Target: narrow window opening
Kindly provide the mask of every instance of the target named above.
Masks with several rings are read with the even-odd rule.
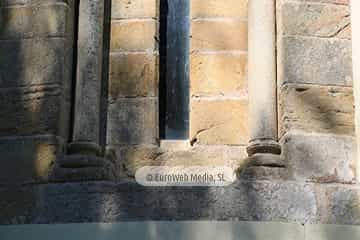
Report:
[[[160,135],[161,139],[178,140],[188,139],[189,133],[189,29],[190,25],[189,12],[189,0],[161,0],[160,5],[160,45],[159,49],[160,53],[160,67],[159,110]]]

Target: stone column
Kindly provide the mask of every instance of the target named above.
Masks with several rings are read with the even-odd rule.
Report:
[[[248,5],[248,73],[249,95],[249,110],[250,132],[250,140],[247,152],[250,157],[256,154],[270,154],[279,155],[281,152],[281,148],[277,140],[277,111],[276,82],[276,25],[275,0],[249,0]]]
[[[99,144],[100,138],[100,106],[101,88],[102,70],[103,48],[104,5],[104,0],[81,0],[79,8],[78,39],[77,62],[76,88],[75,99],[74,125],[73,132],[73,141],[69,146],[69,153],[82,153],[100,155],[101,152]]]
[[[355,103],[355,121],[356,133],[357,149],[358,155],[357,153],[356,175],[357,181],[360,181],[360,0],[351,0],[351,14],[352,36],[352,52],[353,74],[353,84]]]
[[[71,181],[94,180],[113,180],[115,177],[114,165],[112,160],[116,157],[110,152],[105,155],[100,145],[100,113],[101,91],[103,55],[104,20],[105,0],[81,0],[79,7],[78,32],[77,61],[77,67],[75,97],[74,122],[72,141],[68,146],[67,155],[58,160],[51,177],[52,181]]]

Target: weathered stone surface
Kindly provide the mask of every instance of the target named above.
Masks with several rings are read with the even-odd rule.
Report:
[[[5,6],[22,5],[40,5],[44,3],[45,3],[44,5],[51,3],[66,3],[66,4],[73,1],[74,0],[45,0],[47,1],[41,0],[3,0],[0,2],[0,6]]]
[[[117,171],[121,176],[134,177],[137,169],[146,166],[227,166],[233,168],[234,170],[244,165],[244,160],[246,157],[245,147],[215,146],[200,146],[192,147],[187,150],[176,151],[160,148],[155,145],[137,145],[135,146],[125,146],[117,148],[117,154],[118,158],[116,163]]]
[[[354,135],[354,102],[352,90],[351,88],[332,87],[323,87],[304,85],[285,85],[280,92],[280,104],[279,108],[280,116],[280,134],[282,135],[291,130],[302,130],[308,132],[333,133],[338,134]]]
[[[179,151],[188,150],[191,148],[191,144],[189,140],[188,139],[184,140],[166,139],[160,139],[160,142],[159,147],[167,151]]]
[[[157,95],[158,73],[158,56],[151,54],[117,54],[115,55],[111,55],[110,64],[110,75],[109,77],[110,81],[109,94],[111,99],[115,100],[119,97],[154,97]]]
[[[9,6],[17,4],[25,4],[30,2],[32,0],[2,0],[4,1],[0,2],[0,6]]]
[[[235,19],[213,20],[208,20],[193,20],[191,23],[191,36],[190,47],[192,51],[201,51],[234,50],[247,51],[247,22],[242,20]]]
[[[205,2],[202,0],[191,0],[191,18],[212,17],[230,17],[247,18],[247,0],[209,0]]]
[[[310,2],[314,2],[325,3],[340,4],[348,5],[349,4],[349,0],[303,0],[301,1]]]
[[[281,140],[283,148],[283,155],[286,161],[286,165],[289,173],[289,177],[295,180],[304,181],[310,181],[328,183],[333,182],[350,183],[355,180],[356,150],[355,140],[353,137],[345,136],[310,134],[298,132],[291,132],[283,136]]]
[[[104,40],[104,10],[105,8],[104,1],[82,0],[79,4],[78,29],[76,74],[76,83],[74,87],[75,94],[74,99],[73,130],[72,142],[87,142],[99,144],[100,138],[100,121],[102,81],[103,71],[102,64],[103,66]]]
[[[104,158],[91,155],[87,155],[75,154],[73,155],[65,155],[58,159],[55,165],[52,169],[49,177],[49,181],[56,182],[68,182],[89,181],[116,180],[116,174],[115,170],[114,163]]]
[[[277,76],[276,72],[277,68],[276,19],[276,1],[271,1],[255,0],[250,2],[249,1],[248,26],[248,68],[249,116],[249,145],[247,149],[249,156],[259,153],[272,153],[277,154],[281,151],[280,147],[277,143],[278,132],[277,127]]]
[[[285,37],[280,41],[281,43],[279,54],[280,59],[278,68],[279,74],[279,79],[281,83],[285,83],[289,82],[294,83],[308,83],[313,84],[351,86],[352,84],[352,72],[351,49],[351,42],[347,40],[337,39],[305,38],[299,37]]]
[[[281,10],[282,18],[281,22],[282,24],[281,28],[284,35],[300,35],[329,38],[332,37],[344,38],[351,39],[351,32],[347,30],[350,29],[350,14],[349,7],[344,6],[317,4],[311,4],[307,3],[303,4],[294,2],[288,2],[282,5]]]
[[[157,49],[158,42],[156,41],[158,33],[158,25],[156,21],[148,19],[143,20],[129,21],[124,20],[118,21],[113,21],[111,25],[111,51],[136,51],[147,50],[152,51]]]
[[[136,170],[144,166],[161,165],[160,161],[156,161],[157,157],[164,152],[156,145],[136,145],[134,146],[119,146],[115,148],[117,155],[116,163],[115,164],[118,175],[122,177],[126,176],[127,177],[134,177]]]
[[[282,176],[285,169],[262,165],[246,169],[251,181],[238,182],[226,188],[144,188],[132,183],[82,183],[13,187],[0,186],[0,223],[88,222],[131,220],[195,220],[208,219],[231,220],[319,222],[350,224],[360,224],[359,186],[314,184],[305,181],[350,183],[354,180],[354,139],[343,135],[353,135],[353,102],[350,88],[322,87],[310,87],[301,83],[311,84],[351,86],[351,75],[349,41],[312,38],[288,37],[279,41],[285,43],[280,51],[280,78],[287,83],[296,83],[296,86],[284,86],[280,93],[284,126],[284,151],[289,164],[289,176]],[[157,126],[156,74],[155,55],[128,55],[131,59],[119,57],[111,67],[111,74],[110,99],[108,133],[108,141],[122,154],[116,162],[125,177],[132,176],[139,166],[151,164],[175,165],[182,164],[224,164],[244,166],[244,146],[247,142],[247,100],[240,100],[236,94],[245,92],[246,59],[238,59],[235,53],[218,54],[213,52],[203,59],[195,52],[196,67],[192,81],[192,93],[211,97],[193,98],[191,113],[197,136],[192,139],[196,147],[182,151],[169,151],[157,148]],[[0,91],[1,112],[9,116],[1,125],[7,134],[35,134],[39,125],[42,129],[39,133],[47,133],[58,127],[60,120],[48,125],[37,120],[60,117],[61,107],[55,107],[49,99],[56,97],[61,100],[64,78],[66,39],[0,41],[0,86],[7,89]],[[246,15],[243,1],[192,0],[193,8],[193,27],[197,28],[192,40],[195,51],[246,51]],[[156,51],[157,23],[153,19],[156,12],[155,1],[137,0],[130,1],[114,0],[113,9],[113,51]],[[57,143],[28,140],[6,142],[2,148],[0,139],[0,153],[7,152],[3,157],[6,168],[0,170],[0,175],[9,178],[15,176],[17,182],[45,180],[52,157],[58,154]],[[307,35],[319,37],[331,37],[334,31],[346,25],[342,16],[345,0],[310,0],[305,11],[305,4],[297,4],[298,8],[293,7],[295,0],[284,4],[284,14],[289,14],[285,34]],[[20,25],[12,19],[6,19],[9,30],[5,27],[0,30],[12,37],[21,37],[28,24]],[[40,26],[39,33],[43,34],[54,33],[61,28],[55,16],[40,15],[33,16],[52,20],[54,24]],[[63,175],[79,181],[79,175],[101,177],[93,168],[85,167]],[[0,4],[36,4],[42,2],[38,0],[3,0]],[[338,135],[292,134],[293,129],[315,132],[342,134]],[[335,38],[347,38],[349,31],[349,26],[337,34]],[[14,126],[23,122],[16,117],[27,119],[34,125]],[[200,145],[203,144],[241,144],[236,147]],[[155,26],[150,30],[138,26],[149,22]],[[279,181],[286,177],[300,182]],[[149,97],[142,99],[127,99],[123,97]],[[123,146],[129,144],[153,144],[155,145]],[[82,166],[83,162],[71,162],[68,166],[73,164]],[[228,95],[214,98],[209,95]],[[259,177],[272,181],[258,181]],[[130,20],[118,20],[123,18],[137,18]],[[86,162],[97,166],[98,162]],[[150,70],[145,66],[149,60]],[[125,25],[120,31],[118,25]],[[31,113],[29,117],[21,112]],[[113,54],[114,60],[120,55]]]
[[[248,156],[246,152],[246,147],[244,146],[227,146],[228,148],[226,154],[226,161],[228,162],[228,166],[230,166],[235,170],[241,168],[248,166],[247,165],[246,159]]]
[[[0,138],[0,142],[1,162],[2,166],[0,169],[0,181],[2,184],[10,183],[39,182],[47,181],[49,172],[58,154],[62,152],[62,145],[63,143],[61,139],[48,135],[43,136],[25,137],[14,137]]]
[[[57,165],[66,168],[72,168],[93,167],[101,167],[105,165],[110,165],[114,163],[109,159],[104,159],[104,158],[92,155],[82,154],[69,154],[71,155],[66,155],[57,160]]]
[[[305,225],[305,229],[304,234],[307,237],[304,239],[315,240],[325,240],[352,239],[359,239],[360,235],[360,228],[359,226],[334,225],[327,224],[323,225]]]
[[[319,189],[318,195],[323,194],[323,199],[327,199],[323,203],[324,205],[320,215],[324,222],[328,224],[358,225],[360,225],[360,189],[358,185],[354,186],[332,185],[325,189]]]
[[[306,235],[310,238],[305,238],[305,230],[309,225],[305,226],[299,223],[255,222],[235,221],[203,221],[137,221],[110,223],[78,223],[49,225],[45,224],[32,225],[0,226],[0,234],[3,240],[16,240],[26,238],[30,236],[35,239],[42,240],[46,238],[50,231],[52,240],[73,239],[86,239],[90,240],[99,239],[107,239],[109,240],[118,239],[120,235],[122,239],[147,239],[166,240],[170,239],[175,240],[199,240],[203,239],[212,240],[220,239],[225,240],[233,240],[231,239],[244,240],[264,239],[271,240],[312,240],[311,235]],[[360,232],[359,227],[341,227],[343,232],[335,234],[336,238],[329,239],[323,238],[316,238],[316,240],[336,240],[340,239],[357,240]],[[335,227],[329,226],[330,230],[334,228],[338,229],[338,226]]]
[[[29,39],[9,41],[1,41],[0,46],[0,87],[16,87],[20,86],[41,84],[58,83],[66,83],[64,72],[64,60],[67,56],[63,49],[67,47],[64,39],[52,38],[50,39]]]
[[[234,168],[234,169],[241,165],[245,157],[245,152],[243,147],[219,146],[197,146],[185,151],[169,151],[165,152],[157,157],[157,159],[162,165],[171,166],[226,166]],[[238,156],[233,156],[238,153]],[[230,157],[231,153],[233,157]]]
[[[153,18],[157,17],[157,15],[158,1],[154,0],[130,0],[132,1],[124,0],[112,0],[112,13],[111,15],[113,19],[135,18]]]
[[[359,92],[360,74],[360,45],[356,44],[360,41],[360,24],[359,26],[360,20],[360,1],[351,1],[351,20],[353,25],[352,34],[352,43],[353,77],[354,86],[355,112],[355,117],[356,135],[356,139],[358,151],[358,155],[357,157],[358,163],[356,171],[357,179],[360,183],[360,133],[359,135],[360,129],[360,96]]]
[[[248,127],[248,121],[247,117],[248,113],[248,104],[247,100],[221,100],[217,99],[213,100],[197,98],[191,99],[190,122],[190,138],[193,143],[206,144],[222,144],[237,145],[246,144],[249,138]]]
[[[5,0],[0,2],[0,20],[1,24],[0,35],[0,123],[0,150],[2,157],[2,167],[0,171],[0,182],[6,182],[15,183],[47,181],[49,170],[57,155],[62,152],[63,144],[63,139],[67,139],[70,113],[69,101],[72,69],[73,25],[73,0],[50,0],[46,1],[36,0]]]
[[[63,136],[67,136],[67,116],[68,112],[61,108],[62,104],[64,104],[64,100],[61,95],[61,88],[56,85],[47,85],[43,86],[39,86],[22,88],[12,88],[0,90],[0,107],[1,111],[0,126],[0,136],[44,134],[53,134]]]
[[[252,166],[267,167],[280,168],[284,168],[286,167],[285,163],[285,159],[280,155],[271,153],[257,153],[249,157],[248,158],[249,164]]]
[[[103,150],[101,146],[97,143],[88,141],[82,142],[84,141],[73,141],[67,144],[67,153],[72,155],[75,154],[97,156],[102,156],[103,154]]]
[[[254,180],[284,180],[288,179],[288,171],[286,168],[286,164],[284,158],[280,155],[268,153],[257,153],[253,155],[244,159],[242,164],[236,169],[236,173],[239,179]]]
[[[239,95],[244,94],[246,88],[247,68],[247,56],[244,54],[193,54],[192,53],[190,63],[191,95]]]
[[[273,181],[286,179],[287,173],[286,169],[281,167],[276,167],[256,166],[248,166],[245,168],[241,169],[241,171],[238,171],[237,174],[238,178],[244,180],[269,180]]]
[[[4,224],[17,223],[54,223],[77,222],[112,222],[128,220],[234,220],[261,221],[274,221],[308,223],[312,223],[316,221],[317,208],[315,194],[311,185],[288,182],[253,181],[255,182],[238,181],[233,184],[224,188],[214,187],[188,188],[154,188],[142,187],[134,183],[108,183],[104,182],[90,183],[54,184],[31,186],[27,186],[19,188],[1,189],[0,208],[4,209],[0,217],[0,223]]]
[[[31,185],[0,187],[0,206],[2,210],[0,217],[0,224],[47,223],[96,222],[115,222],[127,220],[139,221],[150,220],[225,220],[294,222],[311,224],[315,223],[334,224],[360,224],[360,213],[359,209],[360,193],[359,185],[297,183],[292,181],[260,181],[238,181],[231,185],[223,188],[214,187],[192,188],[154,188],[142,187],[134,183],[126,182],[113,183],[107,182],[92,182],[78,183]]]
[[[101,181],[114,180],[116,179],[115,175],[114,170],[111,165],[107,165],[103,164],[105,165],[101,167],[91,167],[72,168],[68,168],[56,167],[51,170],[51,173],[49,178],[49,182],[71,182],[94,181]]]
[[[28,5],[20,7],[6,8],[0,8],[0,20],[2,27],[0,30],[0,39],[26,38],[40,36],[64,37],[66,35],[67,21],[67,14],[69,14],[68,7],[62,4],[60,5],[44,5],[42,6]]]
[[[107,130],[108,144],[112,145],[121,144],[156,144],[158,137],[158,118],[157,113],[158,103],[156,98],[122,98],[110,103],[108,113],[108,123]]]

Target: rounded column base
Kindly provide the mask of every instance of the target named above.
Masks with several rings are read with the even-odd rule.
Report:
[[[250,141],[250,143],[246,150],[249,156],[250,157],[254,155],[259,153],[264,154],[271,154],[280,155],[281,153],[281,145],[277,142],[276,141],[271,139],[272,140],[256,140]]]
[[[103,153],[102,149],[98,144],[91,142],[82,142],[78,141],[80,142],[73,142],[68,144],[67,150],[67,154],[71,155],[78,154],[91,155],[100,156],[104,155],[101,153]]]

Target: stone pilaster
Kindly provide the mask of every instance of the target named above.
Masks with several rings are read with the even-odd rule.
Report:
[[[357,143],[357,148],[358,154],[356,164],[356,178],[358,182],[360,179],[360,121],[360,44],[359,46],[360,40],[360,1],[356,0],[350,0],[351,8],[352,42],[352,52],[353,74],[353,84],[355,104],[355,123]]]
[[[77,66],[74,121],[73,142],[70,146],[70,151],[78,152],[82,149],[99,154],[100,150],[99,144],[100,122],[100,105],[101,83],[102,62],[103,50],[103,33],[104,11],[104,1],[98,0],[82,0],[79,7],[78,44]]]

